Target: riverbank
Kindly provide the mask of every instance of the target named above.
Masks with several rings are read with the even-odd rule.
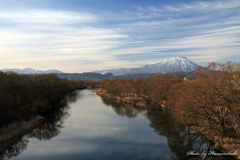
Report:
[[[214,148],[217,154],[218,153],[220,154],[218,155],[230,154],[228,155],[236,159],[240,159],[240,154],[238,150],[239,148],[240,150],[240,140],[236,138],[238,137],[233,138],[229,138],[234,136],[230,135],[229,136],[231,137],[224,137],[223,140],[223,144],[221,141],[221,137],[217,136],[214,132],[210,131],[206,128],[202,127],[198,127],[194,126],[195,127],[190,127],[194,130],[198,132],[208,141],[214,144]],[[96,91],[99,96],[104,97],[110,99],[112,99],[116,101],[125,103],[131,105],[127,105],[125,106],[131,107],[135,105],[135,106],[140,107],[147,107],[147,103],[146,100],[147,98],[150,99],[149,97],[141,97],[133,93],[125,94],[124,93],[118,94],[122,96],[119,96],[109,93],[107,90],[101,89],[100,89]],[[158,103],[158,106],[162,106],[162,108],[166,108],[165,103]]]
[[[20,135],[36,126],[40,124],[44,119],[44,117],[38,115],[34,118],[28,121],[15,122],[8,125],[9,126],[3,127],[0,129],[0,142],[3,142],[8,140],[12,138]]]
[[[117,100],[115,101],[122,102],[128,104],[130,104],[132,106],[143,107],[147,107],[147,97],[141,97],[135,94],[131,94],[121,93],[121,96],[117,96],[107,92],[107,91],[103,89],[100,89],[95,92],[99,95],[99,96],[107,98]]]

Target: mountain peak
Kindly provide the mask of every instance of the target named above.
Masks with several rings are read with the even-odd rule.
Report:
[[[126,68],[112,69],[97,71],[94,72],[99,73],[103,73],[101,74],[111,73],[115,75],[129,74],[142,73],[160,73],[164,74],[164,73],[183,72],[190,72],[195,71],[198,66],[198,65],[186,57],[174,57],[176,58],[171,58],[160,61],[152,62],[154,63],[147,64],[143,66],[134,68]]]

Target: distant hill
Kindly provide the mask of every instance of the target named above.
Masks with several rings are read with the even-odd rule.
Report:
[[[64,73],[56,74],[61,78],[65,78],[69,80],[74,79],[72,80],[77,80],[79,79],[84,80],[88,80],[101,81],[107,79],[111,79],[109,80],[116,79],[130,79],[145,78],[154,76],[161,75],[160,73],[147,73],[131,74],[127,74],[114,76],[113,74],[109,73],[105,74],[97,73],[92,73],[88,72],[90,73]],[[187,77],[192,75],[196,72],[178,72],[173,74],[180,75],[185,75]]]
[[[144,78],[148,77],[155,76],[167,73],[174,73],[177,75],[181,74],[182,75],[188,76],[193,75],[198,65],[193,62],[185,57],[176,57],[178,58],[165,59],[167,60],[160,61],[145,65],[141,67],[133,68],[121,68],[117,69],[101,70],[93,72],[81,73],[64,73],[60,71],[52,69],[50,70],[44,71],[38,70],[28,67],[29,68],[19,69],[15,68],[11,69],[2,69],[3,72],[12,71],[10,72],[15,72],[19,74],[26,74],[30,76],[34,76],[44,74],[48,74],[53,73],[57,74],[60,78],[65,78],[69,80],[75,80],[79,79],[84,80],[88,80],[101,81],[107,79],[131,79]]]
[[[60,74],[56,74],[61,78],[65,78],[69,80],[71,79],[75,80],[79,79],[84,80],[88,80],[101,81],[107,79],[111,79],[109,80],[116,79],[132,79],[145,78],[159,75],[163,75],[159,73],[146,73],[128,74],[114,76],[113,74],[109,73],[105,74],[97,73],[80,73],[82,74],[74,73],[62,73]],[[178,72],[173,74],[180,75],[185,75],[187,77],[192,75],[196,72]]]
[[[115,75],[133,74],[146,73],[162,73],[160,74],[168,73],[187,72],[194,72],[198,66],[197,64],[185,57],[176,57],[178,58],[173,58],[162,60],[164,61],[159,61],[149,64],[140,67],[132,68],[124,68],[112,69],[93,71],[93,72],[102,74],[111,73]]]
[[[98,73],[94,73],[88,72],[90,73],[80,73],[82,74],[74,73],[68,73],[56,74],[61,78],[65,78],[70,80],[71,79],[75,80],[79,79],[84,80],[88,80],[101,81],[107,79],[111,79],[109,80],[116,79],[131,79],[144,78],[159,75],[159,73],[149,74],[150,73],[133,74],[128,74],[116,76],[112,75],[114,74],[109,73],[105,74]]]
[[[84,80],[88,80],[101,81],[105,79],[114,79],[115,77],[114,75],[110,73],[106,74],[102,75],[104,74],[96,73],[59,73],[61,74],[56,74],[61,78],[65,78],[69,80],[77,80],[79,79]]]
[[[58,73],[64,73],[58,70],[52,69],[50,69],[46,71],[37,70],[29,67],[26,68],[20,69],[16,68],[8,69],[3,69],[0,71],[7,72],[15,72],[19,74],[43,74]]]

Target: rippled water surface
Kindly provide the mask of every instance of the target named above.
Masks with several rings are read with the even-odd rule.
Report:
[[[97,95],[95,91],[85,90],[77,91],[74,97],[68,98],[68,107],[50,116],[47,121],[25,135],[14,141],[10,142],[12,146],[8,147],[2,154],[10,158],[20,160],[61,160],[65,159],[70,160],[78,159],[85,160],[104,160],[111,159],[118,160],[133,159],[145,160],[150,159],[154,160],[177,159],[184,159],[188,150],[197,150],[201,147],[203,148],[207,146],[202,140],[194,138],[189,131],[189,135],[183,134],[187,127],[176,127],[174,122],[168,117],[164,110],[156,110],[148,111],[145,109],[130,108],[110,100],[103,99]],[[200,157],[195,157],[195,159]]]

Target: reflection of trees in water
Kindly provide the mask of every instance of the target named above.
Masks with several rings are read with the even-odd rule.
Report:
[[[58,104],[53,108],[57,108],[45,117],[44,121],[41,124],[34,128],[29,130],[30,131],[25,132],[20,135],[0,144],[0,159],[9,159],[17,156],[27,149],[28,141],[29,143],[29,138],[35,138],[39,140],[49,140],[52,138],[57,136],[61,131],[61,130],[64,126],[64,120],[70,116],[69,111],[68,103],[74,103],[76,100],[77,93],[72,93],[74,94],[69,94]]]
[[[193,160],[198,159],[203,159],[203,157],[199,156],[190,156],[186,154],[190,151],[192,151],[200,153],[207,152],[209,146],[209,150],[213,150],[213,146],[208,142],[203,139],[200,135],[200,134],[191,130],[185,125],[175,121],[170,112],[166,109],[160,109],[162,108],[152,106],[148,108],[148,112],[147,114],[150,121],[150,127],[154,128],[156,133],[160,135],[161,136],[165,136],[168,140],[168,145],[172,152],[172,156],[171,154],[172,159],[189,159]],[[209,157],[209,156],[206,158],[211,159],[216,159],[219,157]]]
[[[29,141],[28,138],[24,137],[25,136],[20,136],[3,143],[1,143],[0,148],[0,158],[1,160],[6,159],[10,159],[10,158],[18,156],[22,152],[27,149],[27,145]]]
[[[142,108],[137,108],[130,106],[129,108],[126,104],[119,102],[115,101],[115,100],[104,98],[101,97],[103,103],[108,106],[111,106],[115,112],[119,115],[129,117],[127,118],[132,118],[137,116],[138,114],[146,111],[146,109]]]
[[[54,113],[49,114],[40,125],[35,128],[32,132],[27,135],[32,138],[36,138],[39,140],[49,140],[54,137],[55,137],[60,133],[62,128],[64,128],[64,119],[68,118],[70,115],[68,112],[69,107],[66,106],[64,107],[54,111]]]
[[[76,90],[75,92],[67,94],[63,100],[65,101],[65,103],[71,104],[69,103],[74,103],[78,100],[83,98],[85,96],[83,94],[79,94]]]
[[[186,125],[176,121],[168,109],[164,109],[158,106],[147,106],[147,113],[145,108],[141,108],[127,107],[124,103],[118,102],[114,100],[105,98],[101,98],[103,103],[108,106],[111,106],[117,114],[122,116],[126,116],[130,118],[135,117],[141,112],[146,112],[145,116],[150,122],[150,127],[154,128],[156,133],[161,136],[165,136],[168,141],[168,145],[171,150],[172,154],[171,155],[171,159],[182,160],[188,159],[189,160],[204,160],[203,156],[195,156],[187,155],[187,153],[191,151],[198,152],[199,154],[206,153],[209,149],[209,151],[213,151],[213,145],[202,137],[201,134],[196,132],[192,130]],[[221,157],[211,156],[207,156],[207,160],[219,160],[223,158]]]
[[[168,145],[172,153],[170,158],[175,159],[185,160],[186,159],[193,160],[197,159],[201,160],[204,158],[201,156],[192,156],[186,154],[191,151],[197,152],[201,154],[205,151],[206,153],[208,149],[211,151],[213,150],[213,146],[209,142],[204,140],[204,138],[200,136],[200,134],[194,131],[189,129],[186,125],[180,123],[174,120],[171,113],[167,109],[163,109],[158,106],[148,106],[146,115],[145,116],[150,122],[150,127],[154,128],[156,133],[167,138],[168,142]],[[141,108],[127,107],[124,103],[118,102],[114,100],[105,98],[101,98],[103,103],[108,106],[111,106],[116,113],[117,114],[122,116],[126,116],[130,118],[135,117],[141,112],[145,112],[146,110],[145,108]],[[221,158],[208,156],[207,159],[211,160]]]
[[[79,91],[76,91],[67,95],[65,99],[70,105],[70,103],[74,103],[78,100],[83,99],[86,97],[92,97],[96,96],[96,94],[95,90],[91,90],[90,93],[88,92],[88,94],[84,94],[85,91],[83,90]],[[86,90],[88,91],[89,91],[90,90]]]

